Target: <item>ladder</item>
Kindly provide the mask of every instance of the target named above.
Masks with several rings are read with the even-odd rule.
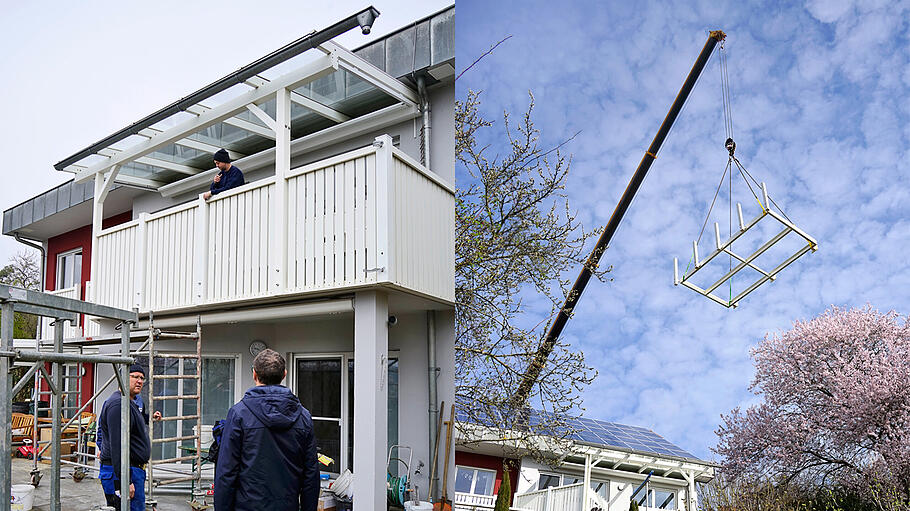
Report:
[[[136,356],[148,356],[149,363],[148,382],[148,401],[147,410],[149,418],[148,430],[152,446],[174,442],[184,443],[188,441],[194,446],[188,455],[183,455],[178,451],[176,456],[159,459],[153,458],[149,461],[147,479],[148,483],[147,502],[155,507],[154,489],[159,486],[191,481],[193,493],[198,489],[201,480],[202,450],[201,440],[202,426],[201,375],[202,367],[201,344],[201,323],[198,317],[195,332],[169,332],[154,328],[154,317],[150,312],[147,344],[148,350],[135,352]],[[162,437],[155,438],[155,422],[163,422],[177,421],[186,432],[187,421],[196,425],[191,434],[185,434],[179,431],[173,436],[165,436],[162,429]],[[160,352],[155,343],[163,340],[182,340],[195,342],[195,352]],[[155,359],[176,359],[184,369],[176,374],[157,374]],[[154,415],[159,403],[163,403],[169,401],[176,401],[178,414],[164,416],[158,421],[154,421]],[[156,384],[164,385],[173,380],[178,381],[177,392],[157,395],[155,391]],[[192,467],[189,472],[165,465],[192,461]],[[195,413],[184,414],[187,406],[191,401],[195,403]],[[187,365],[185,361],[192,361],[195,369],[192,374],[186,374]],[[162,474],[156,480],[155,475],[156,470]],[[187,386],[195,389],[187,393]]]

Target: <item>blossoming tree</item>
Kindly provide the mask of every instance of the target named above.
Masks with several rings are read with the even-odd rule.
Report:
[[[768,335],[751,353],[756,365],[756,375],[750,389],[764,399],[743,412],[738,408],[722,418],[722,424],[717,431],[719,442],[715,450],[722,458],[723,467],[734,477],[767,478],[782,482],[794,480],[812,485],[839,485],[858,490],[884,486],[905,496],[910,495],[910,323],[895,312],[881,313],[868,306],[861,309],[830,309],[813,320],[795,322],[792,329],[779,335]]]

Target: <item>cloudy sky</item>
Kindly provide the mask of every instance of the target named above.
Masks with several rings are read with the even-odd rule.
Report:
[[[468,88],[482,91],[482,109],[488,119],[501,119],[503,109],[518,113],[526,108],[529,89],[536,96],[535,120],[545,143],[552,145],[581,130],[566,149],[575,155],[567,191],[580,220],[588,229],[604,225],[712,29],[725,30],[737,156],[755,178],[766,183],[771,196],[797,225],[817,239],[819,251],[806,255],[741,302],[738,309],[728,310],[685,288],[673,286],[673,257],[679,257],[684,270],[727,162],[718,57],[714,55],[603,259],[614,267],[612,283],[591,282],[564,334],[600,373],[586,393],[587,416],[648,427],[696,455],[710,460],[720,414],[757,401],[747,389],[754,373],[748,351],[767,334],[787,329],[793,320],[813,318],[831,305],[860,306],[910,313],[910,206],[908,150],[910,143],[910,15],[908,2],[835,1],[771,2],[488,2],[459,0],[457,61],[465,65],[508,34],[514,36],[461,78],[457,84],[460,99]],[[699,248],[702,255],[713,249],[713,221],[718,221],[724,239],[729,231],[730,195],[726,180]],[[760,212],[741,176],[733,179],[733,203],[742,202],[746,221]],[[745,254],[758,238],[733,245]],[[733,282],[733,293],[750,282],[745,276]],[[765,240],[777,232],[770,224],[760,231]],[[721,272],[730,266],[726,257],[717,259]],[[496,131],[487,140],[502,140]],[[767,258],[759,266],[774,267]]]
[[[452,0],[339,0],[332,2],[268,1],[178,1],[132,2],[91,0],[83,2],[0,2],[0,66],[4,78],[0,83],[0,97],[4,98],[0,127],[4,184],[0,189],[0,209],[5,210],[70,179],[73,175],[53,170],[53,164],[149,114],[312,31],[326,27],[372,4],[381,12],[369,37],[354,29],[335,40],[352,49],[452,4]],[[0,265],[25,248],[10,237],[0,236]]]

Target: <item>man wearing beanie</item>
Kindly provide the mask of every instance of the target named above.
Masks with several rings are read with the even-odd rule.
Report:
[[[150,443],[147,426],[149,417],[138,405],[137,399],[144,385],[145,371],[141,365],[133,364],[129,369],[130,417],[130,511],[145,511],[145,466],[150,458]],[[120,499],[115,492],[120,488],[121,460],[120,448],[121,392],[114,392],[104,403],[98,421],[99,456],[101,463],[99,475],[107,505],[119,508]],[[161,413],[156,411],[153,417],[157,420],[161,418]]]
[[[246,391],[242,400],[230,409],[225,421],[219,453],[215,469],[214,506],[216,511],[256,511],[267,508],[271,511],[316,511],[320,486],[313,423],[310,414],[291,391],[280,384],[287,374],[284,357],[270,349],[264,349],[253,360],[253,380],[256,386]]]
[[[232,165],[228,152],[224,149],[219,149],[213,156],[215,166],[220,170],[216,174],[210,187],[210,191],[204,194],[204,199],[206,200],[219,193],[245,184],[243,175],[241,171],[238,167]]]

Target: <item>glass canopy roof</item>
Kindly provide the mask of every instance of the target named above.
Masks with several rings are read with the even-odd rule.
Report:
[[[106,173],[116,165],[118,171],[115,182],[155,189],[213,169],[212,155],[221,148],[228,150],[234,161],[275,147],[275,134],[262,116],[276,117],[275,89],[286,87],[291,90],[291,140],[297,139],[343,123],[356,122],[358,118],[396,104],[402,104],[417,112],[417,98],[413,91],[397,80],[333,42],[329,42],[303,53],[188,108],[109,146],[102,148],[62,169],[77,174],[77,182],[86,180],[98,173]]]

